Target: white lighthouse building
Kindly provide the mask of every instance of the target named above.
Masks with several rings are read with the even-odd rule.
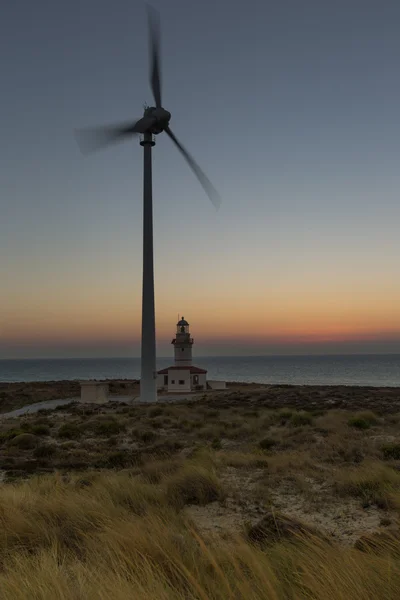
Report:
[[[189,323],[183,318],[177,322],[176,336],[172,341],[174,348],[174,355],[175,361],[174,365],[157,372],[157,386],[159,390],[165,390],[169,392],[186,392],[204,390],[208,387],[206,377],[207,371],[198,367],[192,365],[192,347],[194,342],[189,330]]]

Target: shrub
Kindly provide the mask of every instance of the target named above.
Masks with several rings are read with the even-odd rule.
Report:
[[[183,442],[179,440],[167,438],[158,441],[157,443],[152,446],[148,448],[149,453],[151,453],[156,456],[163,456],[167,457],[181,450],[184,446]]]
[[[260,448],[264,450],[268,450],[270,449],[277,444],[277,441],[270,438],[263,438],[259,443]]]
[[[202,420],[196,420],[192,421],[187,421],[189,429],[199,429],[203,427],[204,423],[204,421]]]
[[[116,451],[109,454],[106,458],[106,465],[112,468],[117,467],[123,467],[130,463],[130,457],[128,452],[120,451]]]
[[[164,427],[164,420],[162,417],[158,417],[150,421],[149,422],[150,426],[154,429],[160,429]]]
[[[354,470],[341,474],[341,482],[338,483],[338,491],[342,493],[351,495],[360,498],[364,507],[372,504],[376,504],[381,508],[391,508],[393,493],[400,489],[400,474],[382,463],[376,463],[372,462]]]
[[[295,541],[308,536],[315,543],[316,538],[323,538],[322,534],[312,527],[292,517],[287,516],[278,512],[269,512],[257,523],[249,528],[247,532],[248,537],[251,542],[259,544],[272,544],[286,539]]]
[[[355,416],[349,419],[348,424],[349,426],[364,430],[368,429],[372,426],[376,425],[378,423],[378,419],[376,415],[371,411],[365,411],[356,414]]]
[[[72,423],[65,423],[60,427],[58,431],[58,435],[60,438],[67,439],[76,439],[80,437],[81,435],[81,431],[77,425]]]
[[[222,447],[220,438],[214,438],[211,443],[211,447],[215,450],[220,450]]]
[[[95,424],[94,431],[95,434],[103,436],[117,434],[124,430],[125,428],[124,424],[114,420],[111,419],[102,421],[104,420],[99,421]]]
[[[1,432],[0,435],[0,443],[11,440],[12,439],[19,435],[23,434],[25,432],[21,429],[18,429],[14,428]]]
[[[27,432],[31,432],[32,427],[32,423],[28,421],[24,421],[20,423],[20,427],[22,431]]]
[[[243,417],[248,418],[246,417],[253,418],[257,418],[259,415],[259,411],[256,409],[248,409],[250,410],[245,410],[243,413]]]
[[[72,402],[70,403],[56,406],[53,410],[60,412],[64,411],[68,411],[72,408],[76,407],[77,405],[77,403]]]
[[[159,436],[159,435],[153,431],[149,430],[144,430],[142,431],[137,431],[136,433],[136,437],[145,444],[153,442],[160,437]]]
[[[179,509],[188,504],[197,504],[204,505],[222,498],[223,496],[221,487],[215,475],[203,468],[194,465],[190,465],[180,472],[170,478],[167,484],[167,498],[170,504]]]
[[[254,454],[256,453],[249,454],[238,452],[223,452],[218,456],[218,460],[221,464],[239,469],[258,468],[268,469],[268,462],[267,457],[261,454],[260,455]]]
[[[35,435],[42,436],[46,436],[50,435],[50,429],[48,425],[42,424],[32,425],[31,432]]]
[[[283,425],[287,423],[292,417],[293,413],[293,411],[289,409],[282,409],[277,415],[277,420]]]
[[[400,444],[398,443],[391,443],[393,444],[388,444],[382,447],[382,452],[385,459],[390,460],[388,459],[400,460]]]
[[[57,452],[57,450],[56,446],[48,444],[44,445],[41,445],[36,448],[33,452],[33,456],[36,458],[40,459],[45,458],[50,458],[54,456]]]
[[[220,414],[218,410],[213,409],[209,409],[205,411],[205,417],[210,418],[218,418]]]
[[[10,446],[14,446],[25,450],[32,449],[36,447],[38,443],[38,439],[35,435],[28,433],[23,433],[12,438],[9,442]]]
[[[164,409],[158,406],[151,408],[148,413],[148,416],[152,418],[157,417],[163,415]]]
[[[36,425],[47,425],[50,427],[52,426],[52,422],[48,417],[44,416],[40,417],[36,418],[33,424]]]
[[[145,480],[150,483],[155,484],[160,483],[162,479],[169,475],[176,473],[182,465],[181,461],[174,459],[169,460],[163,460],[155,461],[145,464],[141,469],[141,473]]]
[[[70,440],[68,440],[61,443],[60,444],[60,448],[64,451],[68,451],[72,449],[76,449],[78,447],[78,443],[76,441]]]
[[[353,417],[348,420],[348,426],[362,430],[365,430],[370,428],[370,423],[366,420],[359,417]]]
[[[217,425],[208,425],[200,430],[199,433],[199,437],[210,440],[220,437],[221,433],[221,428]]]
[[[365,420],[372,426],[376,425],[380,422],[377,416],[374,412],[370,411],[363,411],[359,413],[358,412],[356,416]]]
[[[319,409],[315,408],[308,411],[313,417],[318,417],[323,416],[327,413],[326,409]]]
[[[304,412],[294,412],[291,417],[290,422],[290,424],[294,426],[294,427],[298,427],[308,425],[312,425],[313,423],[313,417],[310,413]]]

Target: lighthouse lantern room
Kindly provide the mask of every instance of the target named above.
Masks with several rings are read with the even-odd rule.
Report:
[[[192,348],[194,341],[190,333],[189,324],[183,317],[177,322],[175,338],[171,341],[174,347],[174,356],[175,360],[174,365],[157,372],[157,386],[159,390],[165,390],[169,392],[185,392],[205,390],[207,386],[206,375],[208,371],[192,365]]]

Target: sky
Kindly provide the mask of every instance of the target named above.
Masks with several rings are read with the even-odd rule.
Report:
[[[158,135],[153,154],[153,175],[157,341],[159,356],[169,356],[178,313],[189,321],[197,355],[236,355],[400,352],[400,208],[399,195],[400,118],[400,3],[396,0],[268,0],[152,0],[161,15],[163,60],[163,104],[172,113],[171,128],[200,164],[223,198],[218,213],[166,135]],[[142,228],[142,150],[137,139],[83,158],[72,134],[75,128],[141,117],[144,103],[152,104],[148,79],[148,44],[144,3],[136,0],[17,0],[2,3],[0,26],[1,103],[0,110],[0,358],[140,356]]]

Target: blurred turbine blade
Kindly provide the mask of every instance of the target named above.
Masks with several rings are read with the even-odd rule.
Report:
[[[155,8],[148,4],[147,5],[148,22],[149,32],[150,60],[150,83],[155,102],[157,108],[162,106],[161,97],[161,68],[160,45],[160,26],[159,13]]]
[[[175,144],[188,163],[204,189],[206,193],[217,210],[219,209],[221,203],[221,199],[219,194],[205,174],[192,157],[189,153],[177,139],[169,127],[165,127],[165,131]]]
[[[136,121],[107,126],[102,126],[77,130],[75,132],[75,136],[82,153],[86,154],[106,147],[110,144],[122,141],[134,135],[145,132],[147,128],[153,124],[154,119],[147,119],[143,118]]]

